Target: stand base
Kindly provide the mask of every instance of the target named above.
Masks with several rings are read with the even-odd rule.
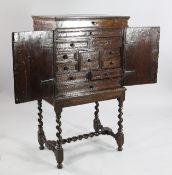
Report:
[[[44,133],[43,129],[43,125],[42,118],[43,120],[42,111],[42,100],[38,100],[38,111],[39,109],[38,117],[39,115],[38,122],[39,122],[38,129],[38,141],[40,146],[39,149],[42,150],[44,149],[44,145],[50,150],[54,152],[56,159],[57,163],[57,167],[58,169],[62,169],[63,167],[62,163],[64,158],[63,155],[63,150],[62,145],[67,143],[76,142],[77,140],[81,140],[95,137],[96,136],[103,135],[107,135],[112,136],[116,140],[118,147],[118,151],[122,151],[124,142],[123,126],[122,124],[123,120],[122,116],[123,114],[122,112],[123,102],[125,98],[125,89],[117,98],[117,99],[119,103],[118,113],[119,111],[118,117],[119,121],[118,122],[118,130],[116,134],[113,132],[111,128],[107,127],[103,127],[103,126],[100,121],[98,113],[99,113],[99,104],[100,103],[96,102],[95,111],[95,118],[93,121],[94,132],[92,132],[80,135],[67,138],[66,139],[62,138],[61,120],[62,106],[56,103],[54,105],[54,110],[56,114],[56,123],[57,123],[56,127],[57,131],[56,136],[57,136],[57,140],[47,140]]]

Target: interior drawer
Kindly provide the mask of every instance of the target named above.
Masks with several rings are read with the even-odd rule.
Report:
[[[80,48],[84,48],[82,49],[87,48],[89,47],[88,42],[89,41],[84,40],[86,41],[82,40],[84,41],[77,41],[73,40],[75,41],[57,41],[55,46],[57,51],[62,50],[75,50]]]
[[[82,71],[97,69],[99,68],[99,52],[97,51],[80,51],[79,54],[79,60],[80,64],[79,65],[79,69]]]
[[[120,37],[104,37],[100,38],[94,38],[92,41],[92,47],[95,48],[104,48],[102,49],[111,48],[117,48],[122,46],[122,38]]]
[[[66,81],[71,81],[75,82],[80,81],[85,81],[86,79],[86,73],[88,72],[70,72],[65,74],[59,75],[57,73],[56,78],[56,82],[57,80],[58,84],[62,83]]]
[[[92,71],[92,76],[91,80],[93,81],[105,79],[109,79],[117,77],[121,77],[122,75],[122,69],[120,68],[116,68],[118,69],[112,69],[102,70]]]
[[[116,68],[120,68],[121,66],[121,60],[119,57],[118,59],[112,58],[105,58],[107,59],[102,59],[102,61],[101,65],[103,69]]]
[[[65,62],[56,62],[56,64],[57,74],[64,73],[73,72],[77,72],[78,70],[78,66],[76,61],[69,61]]]
[[[62,52],[56,51],[56,61],[72,61],[73,59],[73,61],[77,60],[77,53],[75,52],[70,52],[72,51],[69,52],[65,51],[67,52]]]

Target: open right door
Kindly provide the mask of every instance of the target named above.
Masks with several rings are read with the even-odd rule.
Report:
[[[159,42],[160,28],[158,27],[127,27],[125,30],[124,59],[124,86],[141,84],[156,83],[157,81],[157,72],[158,64],[159,46]]]

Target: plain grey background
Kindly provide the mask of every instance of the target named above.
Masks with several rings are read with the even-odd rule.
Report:
[[[170,0],[122,0],[118,1],[114,0],[35,0],[18,0],[12,1],[8,0],[2,1],[0,1],[0,175],[19,174],[60,174],[108,174],[135,175],[172,174],[172,169],[171,165],[172,159],[172,104],[171,100],[172,94],[172,61],[171,57],[172,47],[172,25],[171,21],[172,17],[172,4]],[[54,15],[57,14],[104,14],[113,15],[130,16],[129,26],[161,26],[158,78],[158,84],[128,87],[124,109],[124,123],[125,143],[123,152],[116,152],[117,145],[112,138],[103,136],[85,141],[64,145],[65,156],[64,169],[60,171],[56,169],[56,162],[53,153],[47,150],[41,151],[38,150],[37,138],[36,134],[37,130],[37,115],[36,102],[31,102],[19,105],[14,105],[11,41],[11,33],[15,31],[32,31],[32,22],[31,15]],[[62,116],[63,124],[63,135],[64,137],[86,132],[92,131],[92,122],[94,110],[94,104],[87,104],[87,105],[65,108]],[[100,111],[100,116],[103,123],[117,129],[117,104],[115,100],[110,100],[105,102],[101,102]],[[45,115],[45,129],[48,137],[55,138],[55,119],[53,109],[47,103],[43,103]]]

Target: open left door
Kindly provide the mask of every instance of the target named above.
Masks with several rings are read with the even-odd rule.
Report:
[[[12,33],[13,59],[14,82],[15,98],[15,102],[20,103],[34,100],[39,99],[45,97],[52,97],[54,92],[53,87],[53,83],[43,83],[53,79],[54,76],[53,71],[53,31],[36,31],[32,32],[24,32]]]
[[[124,86],[129,85],[145,84],[152,83],[156,83],[157,81],[158,56],[159,54],[159,42],[160,28],[158,27],[130,27],[125,29],[125,36],[124,63]]]

